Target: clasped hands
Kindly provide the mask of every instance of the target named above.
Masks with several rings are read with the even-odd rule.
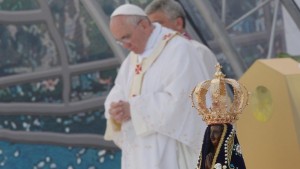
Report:
[[[114,121],[120,124],[129,120],[130,120],[131,116],[130,111],[130,104],[127,102],[121,100],[117,102],[113,102],[110,104],[109,113],[110,115]]]

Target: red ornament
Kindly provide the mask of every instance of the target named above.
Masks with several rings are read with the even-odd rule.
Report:
[[[171,36],[173,34],[170,33],[168,34],[167,34],[163,36],[163,40],[165,40]]]
[[[135,69],[135,73],[137,74],[141,74],[140,73],[142,70],[142,66],[139,64],[137,64]]]

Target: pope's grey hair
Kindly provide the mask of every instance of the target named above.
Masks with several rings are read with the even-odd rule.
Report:
[[[174,0],[153,0],[151,3],[146,6],[145,11],[147,15],[149,15],[155,12],[160,11],[164,12],[169,19],[174,20],[180,17],[183,19],[185,25],[185,13],[182,7],[179,3]]]

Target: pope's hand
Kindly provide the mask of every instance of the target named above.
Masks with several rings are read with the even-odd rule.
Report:
[[[128,102],[122,101],[118,101],[120,102],[112,102],[110,106],[109,113],[114,120],[118,123],[121,123],[129,120],[131,116],[130,113],[130,104]]]

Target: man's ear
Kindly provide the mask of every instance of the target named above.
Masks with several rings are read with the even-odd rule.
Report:
[[[178,31],[179,29],[179,32],[183,32],[184,30],[184,22],[182,17],[178,17],[177,19],[176,17],[176,25]]]

